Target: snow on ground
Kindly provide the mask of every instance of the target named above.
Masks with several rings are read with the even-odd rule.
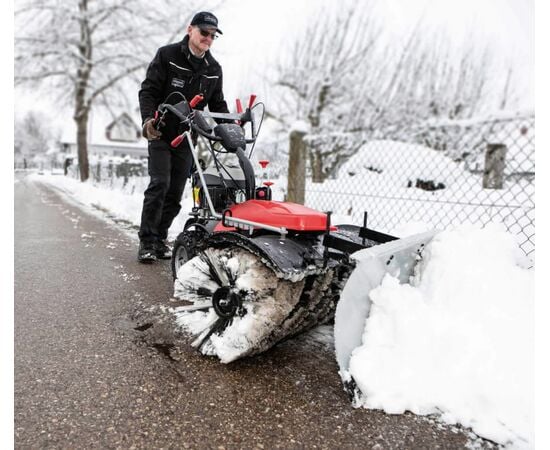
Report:
[[[443,421],[471,427],[478,435],[515,448],[533,448],[534,441],[534,271],[522,268],[525,259],[514,238],[500,226],[492,225],[482,230],[472,226],[441,232],[428,246],[417,274],[410,284],[402,284],[388,274],[379,287],[370,292],[371,310],[365,324],[361,346],[353,351],[350,362],[350,372],[363,394],[358,406],[380,409],[395,415],[408,410],[418,414],[439,414]]]
[[[50,174],[46,171],[43,175],[37,174],[30,174],[29,179],[46,183],[56,189],[68,199],[84,207],[89,211],[104,218],[106,214],[119,221],[124,221],[135,228],[139,227],[140,223],[143,200],[143,193],[147,186],[148,178],[142,177],[130,177],[128,182],[124,187],[122,178],[99,183],[95,182],[91,179],[84,183],[74,178]],[[174,240],[182,230],[188,217],[186,212],[191,210],[192,205],[191,190],[188,184],[182,200],[182,211],[174,221],[169,231],[168,240]],[[137,228],[133,234],[137,239]]]

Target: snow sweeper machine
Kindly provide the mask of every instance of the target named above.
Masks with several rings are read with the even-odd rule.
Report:
[[[351,395],[356,388],[347,371],[351,353],[360,343],[369,308],[368,291],[380,283],[385,273],[391,273],[406,282],[425,246],[433,236],[431,232],[400,239],[368,228],[366,212],[362,225],[332,225],[330,212],[320,212],[299,204],[272,200],[271,183],[266,180],[258,187],[251,157],[264,114],[264,105],[252,95],[245,109],[237,99],[237,113],[214,113],[193,109],[203,97],[197,96],[188,102],[183,98],[177,103],[160,105],[157,112],[158,124],[170,113],[177,118],[185,131],[170,143],[176,149],[186,139],[194,160],[194,172],[191,177],[194,204],[184,228],[174,243],[172,259],[175,298],[187,304],[172,308],[177,322],[194,340],[192,345],[204,354],[216,356],[225,363],[264,351],[282,341],[335,318],[335,348],[342,378]],[[195,143],[198,136],[204,139],[211,161],[206,168]],[[368,263],[357,267],[353,253],[367,252]],[[268,162],[261,159],[260,163],[264,169]]]

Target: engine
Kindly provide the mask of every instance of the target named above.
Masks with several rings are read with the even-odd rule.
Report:
[[[220,168],[219,174],[214,167],[208,167],[203,173],[205,182],[216,212],[221,212],[234,204],[240,203],[246,201],[245,190],[245,180],[243,172],[240,167],[232,165],[226,165]],[[197,173],[193,175],[193,195],[195,204],[201,208],[208,208],[207,200],[204,194],[204,189]]]

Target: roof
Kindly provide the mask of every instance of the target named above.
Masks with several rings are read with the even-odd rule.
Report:
[[[134,111],[119,111],[115,114],[103,108],[96,108],[90,113],[88,127],[88,144],[98,146],[105,146],[127,148],[147,148],[147,141],[141,137],[141,128],[139,125],[141,122],[138,110]],[[73,120],[65,122],[60,141],[61,143],[76,144],[76,124]]]

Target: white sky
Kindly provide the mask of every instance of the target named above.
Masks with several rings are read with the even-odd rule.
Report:
[[[481,41],[489,42],[494,49],[494,53],[505,61],[514,61],[517,67],[524,69],[522,77],[527,93],[524,107],[533,107],[534,100],[534,1],[528,0],[380,0],[377,5],[377,11],[383,19],[385,30],[399,37],[406,36],[408,31],[421,19],[426,24],[425,31],[445,29],[458,46],[473,34]],[[223,7],[213,12],[218,16],[220,27],[225,34],[214,44],[213,52],[221,62],[224,70],[226,96],[233,102],[236,93],[244,90],[238,83],[249,70],[261,72],[262,66],[258,60],[260,55],[275,56],[287,38],[292,36],[295,29],[301,27],[315,12],[326,11],[326,5],[334,5],[333,1],[279,0],[275,2],[244,0],[226,0]],[[359,8],[365,0],[355,2]]]
[[[534,1],[528,0],[378,0],[377,11],[383,21],[385,30],[398,38],[404,36],[422,18],[426,31],[446,29],[458,46],[466,38],[473,34],[479,37],[480,42],[486,40],[494,46],[494,52],[506,61],[511,60],[520,68],[519,72],[525,92],[523,108],[532,108],[534,104]],[[234,107],[234,101],[237,95],[244,96],[253,93],[263,96],[262,87],[257,80],[265,73],[265,61],[272,61],[283,50],[286,41],[315,14],[334,6],[336,2],[297,0],[260,1],[248,0],[225,0],[221,7],[213,11],[218,17],[220,27],[224,33],[215,43],[212,49],[214,55],[221,62],[224,72],[224,88],[230,109]],[[36,95],[17,95],[18,110],[21,114],[32,106],[36,108]],[[358,10],[366,4],[365,0],[354,2]],[[46,101],[40,102],[41,109],[51,111]]]

